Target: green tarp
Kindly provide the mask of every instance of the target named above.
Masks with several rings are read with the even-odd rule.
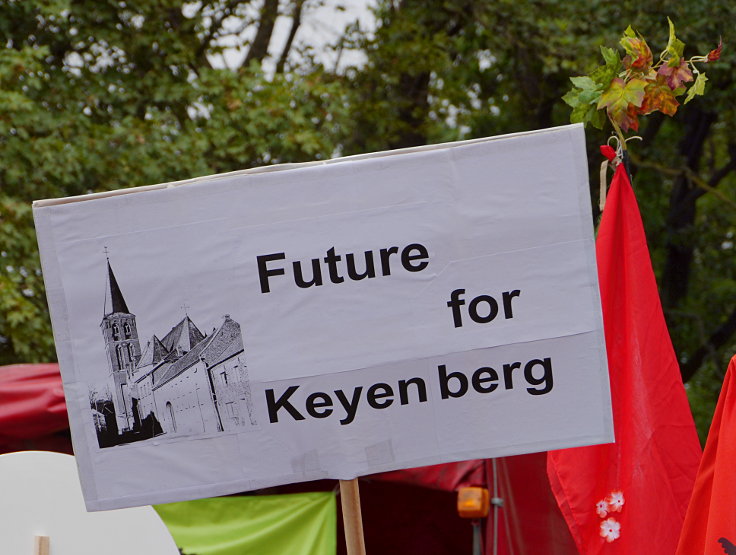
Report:
[[[334,555],[336,551],[336,502],[334,493],[317,492],[300,494],[264,496],[242,496],[205,499],[154,506],[170,531],[177,545],[188,555],[270,555]]]

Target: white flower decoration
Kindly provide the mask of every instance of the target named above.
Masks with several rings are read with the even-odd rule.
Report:
[[[614,491],[608,496],[606,500],[609,506],[609,510],[612,512],[621,512],[623,506],[625,501],[624,499],[623,492],[619,491]]]
[[[612,542],[620,537],[620,532],[621,526],[619,522],[612,518],[608,518],[601,523],[600,528],[600,534],[608,543]]]
[[[605,518],[607,515],[610,508],[608,503],[606,500],[602,500],[596,503],[596,511],[597,515],[601,518]]]

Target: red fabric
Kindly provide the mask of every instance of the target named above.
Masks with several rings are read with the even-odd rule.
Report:
[[[498,495],[503,501],[503,506],[499,511],[498,534],[498,555],[524,554],[567,555],[576,553],[575,543],[553,495],[546,475],[547,453],[543,452],[496,459]],[[493,538],[494,532],[493,507],[486,523],[486,540],[484,552],[488,555],[493,555]],[[493,496],[493,460],[486,460],[486,468],[489,490]]]
[[[499,510],[498,531],[498,555],[507,555],[515,553],[543,553],[547,555],[567,555],[576,552],[575,544],[550,488],[545,471],[547,454],[545,452],[496,459],[496,493],[503,501],[503,507]],[[492,460],[471,460],[462,462],[429,466],[376,474],[369,477],[376,480],[406,483],[442,491],[453,491],[465,486],[482,486],[488,488],[490,494],[494,495],[493,464]],[[491,512],[485,523],[484,552],[489,555],[493,553],[494,524]]]
[[[69,428],[62,385],[58,364],[20,364],[8,366],[0,366],[0,443],[10,443],[16,440],[26,440],[38,438]]]
[[[381,473],[372,475],[369,477],[377,480],[410,484],[445,491],[455,491],[461,487],[470,486],[485,486],[484,465],[484,460],[471,460],[461,462],[435,465]]]
[[[601,154],[607,158],[609,162],[614,160],[616,156],[616,152],[611,146],[607,145],[602,145],[601,147],[600,145],[600,150]]]
[[[711,555],[736,552],[736,548],[732,551],[724,548],[736,543],[736,481],[734,481],[734,466],[736,459],[736,356],[730,362],[711,425],[703,457],[698,472],[691,501],[686,516],[677,552],[678,555],[700,554]]]
[[[619,165],[615,173],[600,226],[596,246],[611,387],[616,443],[549,452],[547,468],[551,486],[581,553],[672,554],[676,547],[701,454],[701,450],[662,311],[637,203],[623,165]],[[613,492],[622,492],[624,503],[619,512],[608,507],[604,519],[596,513],[596,503],[610,498]],[[619,525],[620,537],[609,543],[600,535],[604,522],[614,528]]]

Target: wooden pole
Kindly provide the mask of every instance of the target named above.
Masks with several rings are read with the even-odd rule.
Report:
[[[49,555],[49,546],[50,542],[48,536],[37,535],[35,538],[34,551],[34,555]]]
[[[358,478],[350,480],[340,480],[340,485],[341,501],[345,535],[347,551],[348,555],[366,555],[362,522],[359,491]]]

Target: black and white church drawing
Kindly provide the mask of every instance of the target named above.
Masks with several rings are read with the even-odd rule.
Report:
[[[208,335],[203,333],[189,317],[188,313],[161,338],[155,334],[142,345],[139,339],[135,314],[129,309],[108,259],[104,311],[100,327],[107,360],[107,379],[104,388],[90,388],[90,405],[100,448],[149,439],[196,435],[235,430],[255,425],[248,372],[244,355],[244,345],[240,325],[226,314]]]

